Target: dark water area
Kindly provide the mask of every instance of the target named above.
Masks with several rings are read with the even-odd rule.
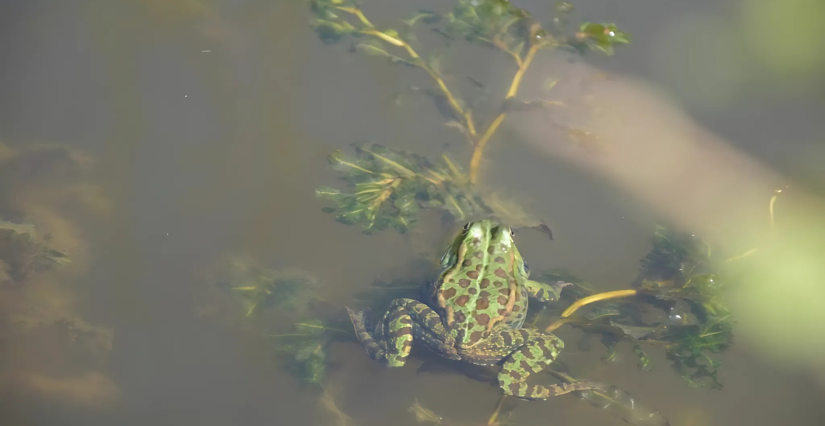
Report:
[[[213,271],[231,255],[249,256],[273,269],[286,268],[308,272],[335,319],[345,319],[344,307],[378,280],[427,280],[427,261],[436,261],[447,232],[436,217],[426,217],[415,231],[403,236],[391,230],[368,236],[322,212],[314,188],[333,184],[337,176],[327,167],[326,154],[365,139],[434,157],[465,142],[424,99],[409,99],[396,108],[390,96],[410,84],[427,85],[426,76],[346,52],[346,47],[323,45],[308,24],[311,15],[303,2],[252,0],[7,0],[0,5],[0,164],[13,164],[0,183],[0,208],[4,220],[43,222],[61,248],[77,256],[66,272],[46,273],[26,287],[0,287],[3,315],[0,319],[0,423],[11,425],[181,425],[344,424],[325,408],[322,394],[282,369],[266,339],[222,317],[222,304],[213,300]],[[822,141],[825,112],[822,83],[799,94],[780,96],[783,85],[730,98],[715,110],[688,96],[661,65],[664,34],[686,16],[726,16],[736,9],[734,1],[581,1],[575,2],[580,20],[613,21],[635,37],[612,58],[590,56],[584,62],[611,73],[645,80],[667,92],[697,123],[807,187],[825,193]],[[628,287],[650,246],[651,229],[661,217],[618,195],[608,184],[573,168],[537,155],[525,144],[491,143],[489,183],[526,202],[554,228],[553,242],[539,233],[521,232],[516,238],[532,269],[567,268],[604,291]],[[655,370],[640,372],[628,347],[614,364],[603,362],[600,344],[588,352],[576,346],[580,331],[563,328],[556,334],[568,343],[561,360],[571,369],[622,388],[678,425],[819,425],[825,417],[823,381],[804,368],[789,367],[760,356],[751,342],[739,342],[720,356],[722,390],[692,389],[669,367],[663,353],[650,352]],[[501,390],[460,374],[417,372],[427,356],[413,357],[405,368],[387,369],[370,360],[355,342],[332,344],[327,375],[337,406],[359,425],[418,424],[406,409],[416,401],[458,424],[483,424],[498,402]],[[570,395],[545,402],[518,402],[512,418],[516,424],[621,425],[623,420]],[[35,326],[33,332],[18,332],[20,318],[44,311],[30,322],[50,324],[63,314],[110,333],[103,353],[79,348],[60,326]],[[447,10],[447,3],[434,1],[365,0],[363,6],[377,26],[391,23],[417,9]],[[452,66],[505,88],[508,69],[484,50],[459,52]],[[66,148],[94,159],[91,167],[75,157],[28,163],[6,152],[24,152],[42,144]],[[552,11],[552,2],[518,1],[537,16]]]

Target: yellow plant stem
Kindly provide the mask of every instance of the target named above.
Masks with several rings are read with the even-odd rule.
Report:
[[[561,315],[562,318],[566,318],[572,315],[577,310],[583,306],[599,301],[617,298],[628,297],[637,295],[638,291],[630,289],[631,290],[620,290],[595,294],[578,300],[565,310]]]
[[[637,290],[620,290],[595,294],[578,300],[570,306],[561,314],[561,318],[546,328],[545,331],[549,333],[568,321],[564,320],[569,317],[577,310],[583,306],[596,302],[610,299],[634,296],[638,294]]]
[[[561,318],[563,319],[559,319],[552,323],[547,327],[543,330],[547,333],[551,333],[560,327],[568,322],[570,322],[570,318]]]
[[[498,423],[498,417],[500,413],[502,407],[507,395],[502,395],[497,406],[487,423],[488,426],[497,425]]]
[[[475,144],[470,164],[470,182],[476,185],[478,178],[479,170],[484,149],[491,138],[503,122],[506,116],[506,112],[501,112],[490,124],[482,136]],[[536,54],[543,45],[538,43],[532,45],[521,62],[515,75],[505,98],[507,100],[516,96],[525,73],[531,64]]]
[[[338,9],[345,12],[350,13],[354,15],[365,25],[369,27],[374,27],[373,25],[366,17],[360,9],[351,7],[335,7]]]
[[[370,22],[359,8],[349,7],[337,7],[337,9],[351,14],[356,16],[359,20],[367,29],[360,31],[362,34],[374,36],[394,46],[404,48],[412,59],[414,63],[426,71],[436,82],[439,88],[444,94],[452,108],[458,116],[464,119],[467,130],[471,137],[475,137],[476,133],[475,126],[470,112],[465,113],[456,99],[452,94],[441,77],[428,66],[423,61],[417,53],[409,44],[402,40],[375,29],[374,25]]]
[[[413,60],[412,62],[427,72],[435,81],[437,85],[446,98],[449,104],[456,114],[463,119],[468,132],[473,138],[476,134],[476,130],[470,112],[465,112],[451,92],[444,81],[437,73],[424,63],[420,56],[409,44],[402,40],[373,29],[369,29],[360,32],[366,35],[370,35],[378,38],[394,46],[404,48]]]

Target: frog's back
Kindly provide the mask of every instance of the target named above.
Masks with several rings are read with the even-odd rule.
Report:
[[[440,278],[430,289],[430,304],[435,307],[459,345],[471,346],[489,334],[494,327],[519,328],[523,322],[527,300],[523,285],[524,278],[519,271],[509,228],[487,222],[477,222],[470,226],[445,256],[445,269]]]

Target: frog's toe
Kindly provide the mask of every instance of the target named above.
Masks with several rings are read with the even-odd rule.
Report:
[[[356,329],[363,328],[367,328],[369,320],[369,316],[370,310],[369,308],[359,311],[353,310],[345,306],[351,321],[356,328]]]

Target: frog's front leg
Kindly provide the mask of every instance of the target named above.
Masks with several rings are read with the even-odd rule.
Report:
[[[525,280],[525,287],[529,296],[543,303],[553,302],[559,300],[563,288],[572,284],[562,281],[558,281],[551,284],[547,284],[531,280]]]
[[[438,314],[425,304],[412,299],[397,299],[392,301],[389,309],[371,333],[367,311],[356,312],[347,308],[358,339],[371,358],[392,367],[399,367],[404,365],[410,353],[414,337],[421,339],[427,347],[450,359],[459,359],[453,339],[446,330]]]
[[[510,345],[511,351],[504,359],[503,367],[498,376],[498,381],[505,394],[525,399],[545,399],[575,391],[594,389],[604,389],[604,385],[590,382],[580,382],[568,384],[562,384],[544,385],[527,383],[528,377],[545,369],[555,360],[564,346],[562,341],[553,335],[544,333],[532,329],[504,330],[491,338],[489,344],[493,346]]]

